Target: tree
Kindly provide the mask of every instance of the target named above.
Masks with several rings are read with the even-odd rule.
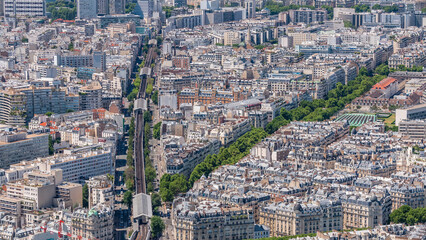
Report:
[[[329,19],[333,19],[334,15],[334,11],[333,7],[325,5],[324,5],[320,7],[326,10],[327,10],[328,18]]]
[[[161,196],[157,193],[153,193],[151,196],[152,208],[154,209],[152,209],[154,213],[158,213],[158,209],[161,205]]]
[[[173,201],[174,197],[172,192],[168,189],[164,189],[164,190],[160,192],[162,201],[165,202],[169,202]]]
[[[153,216],[151,219],[151,226],[152,236],[154,239],[158,239],[162,234],[165,228],[165,225],[163,221],[160,217],[156,216]]]
[[[21,40],[22,42],[23,43],[28,43],[28,38],[24,37],[23,36]]]
[[[154,138],[159,140],[161,136],[161,130],[162,122],[158,122],[158,123],[154,125],[153,130],[153,136]]]
[[[147,123],[151,121],[152,119],[152,117],[150,111],[145,111],[143,115],[144,122]]]
[[[423,12],[421,13],[426,13],[426,6],[424,9],[423,7],[421,11]]]
[[[131,13],[133,12],[135,7],[136,7],[136,3],[131,2],[127,2],[129,3],[126,3],[125,8],[125,13]]]
[[[349,21],[345,20],[344,22],[344,26],[345,28],[349,28],[356,29],[354,25],[353,25],[351,21]]]
[[[83,207],[88,208],[89,204],[88,203],[88,199],[89,195],[88,191],[88,187],[87,183],[85,184],[84,185],[82,189],[83,203]]]
[[[152,95],[151,98],[151,99],[156,106],[158,103],[158,95],[159,91],[157,90],[155,90]]]
[[[71,51],[75,50],[74,49],[74,45],[73,42],[70,42],[68,46],[68,50]]]
[[[368,5],[362,4],[360,5],[354,5],[355,11],[357,13],[364,12],[368,12],[370,11],[370,7]]]
[[[134,189],[134,180],[132,179],[127,179],[125,183],[127,189],[131,191],[135,190]]]
[[[54,150],[54,142],[52,137],[49,133],[48,139],[49,151],[49,155],[53,155],[55,151]]]
[[[45,113],[45,115],[49,117],[53,115],[53,112],[49,112],[51,111]]]
[[[123,203],[127,205],[130,209],[132,205],[133,192],[129,190],[125,192],[123,196]]]

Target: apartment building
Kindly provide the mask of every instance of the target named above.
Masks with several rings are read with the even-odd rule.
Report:
[[[4,16],[10,17],[19,16],[29,16],[34,17],[45,16],[46,10],[46,1],[44,0],[4,0],[3,4]]]
[[[372,228],[378,225],[387,224],[392,208],[392,202],[390,196],[380,196],[364,194],[357,194],[345,193],[339,197],[342,203],[343,217],[343,229],[356,228]]]
[[[304,9],[301,9],[297,10],[290,10],[289,13],[289,17],[291,22],[296,23],[303,23],[310,24],[314,22],[323,22],[328,19],[327,18],[327,11],[322,9],[318,10]]]
[[[203,104],[215,104],[219,102],[224,104],[239,101],[244,100],[248,98],[249,94],[241,90],[218,90],[206,89],[188,88],[184,88],[178,95],[178,107],[183,103],[188,103],[194,105],[194,103],[199,102]]]
[[[112,206],[114,202],[114,192],[113,185],[110,179],[105,175],[100,175],[102,176],[93,177],[88,180],[90,181],[87,181],[89,193],[88,201],[89,207],[90,208],[99,204],[109,204]]]
[[[18,163],[25,160],[31,160],[38,157],[43,157],[48,156],[49,152],[48,141],[48,134],[27,134],[26,132],[0,131],[0,168],[6,168],[13,164]]]
[[[54,206],[59,206],[63,207],[68,208],[79,206],[82,206],[82,198],[83,200],[82,191],[82,185],[80,184],[67,182],[56,186],[56,197],[54,200]]]
[[[41,171],[46,171],[48,172],[54,169],[63,169],[63,181],[70,182],[79,183],[91,177],[107,174],[112,174],[113,168],[113,156],[110,148],[105,148],[97,149],[93,146],[67,150],[64,150],[64,153],[37,160],[37,164]]]
[[[235,44],[239,44],[241,41],[241,37],[239,33],[234,31],[228,31],[224,33],[224,45],[229,45],[231,46]]]
[[[221,206],[220,203],[209,201],[204,201],[199,203],[183,201],[183,199],[173,202],[173,221],[172,221],[175,239],[180,240],[214,239],[218,240],[251,239],[254,237],[254,220],[252,208],[236,207],[231,207]]]
[[[167,171],[167,173],[172,174],[183,174],[189,176],[196,165],[202,162],[207,156],[211,154],[215,154],[219,152],[220,143],[216,138],[211,140],[206,140],[198,142],[185,144],[186,145],[179,145],[172,141],[162,143],[165,149],[163,159],[165,159]]]
[[[413,185],[409,184],[399,184],[401,185],[396,185],[391,187],[390,191],[392,202],[392,210],[395,210],[404,205],[407,205],[413,208],[425,207],[426,201],[425,191],[423,187]]]
[[[272,203],[260,209],[259,215],[260,217],[260,224],[270,227],[270,235],[274,237],[278,237],[292,235],[315,233],[318,231],[323,231],[342,230],[343,223],[342,206],[340,202],[336,201],[323,200],[319,202],[307,203]]]
[[[55,184],[51,183],[51,182],[31,180],[26,179],[22,179],[14,182],[10,182],[6,184],[6,196],[11,198],[20,199],[22,204],[22,210],[27,211],[36,210],[53,206],[53,199],[56,195],[56,189]]]
[[[422,119],[424,120],[402,120],[399,124],[399,133],[404,136],[407,136],[413,139],[417,139],[419,140],[426,139],[426,120]]]
[[[111,206],[99,204],[93,207],[89,210],[83,208],[75,210],[72,215],[72,230],[73,240],[84,239],[92,239],[107,240],[114,239],[113,235],[114,227],[114,211]]]

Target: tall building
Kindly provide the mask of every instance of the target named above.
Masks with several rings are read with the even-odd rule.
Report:
[[[73,212],[72,217],[72,235],[79,236],[85,239],[94,239],[105,240],[114,239],[113,235],[114,223],[114,210],[111,206],[105,205],[100,204],[90,209],[78,209]],[[75,238],[78,239],[82,239],[79,237]]]
[[[124,0],[110,0],[109,3],[109,14],[124,14],[125,12],[125,7],[126,1]]]
[[[7,16],[45,16],[46,4],[45,0],[4,0],[3,5],[4,11],[4,15]]]
[[[87,86],[80,88],[80,93],[79,91],[80,99],[80,110],[88,110],[100,108],[102,107],[102,87],[99,82],[93,82],[93,83]]]
[[[97,15],[102,15],[100,16],[109,15],[109,4],[110,6],[109,0],[92,0],[92,1],[97,3]]]
[[[245,4],[246,18],[254,18],[256,14],[256,4],[255,0],[245,0]]]
[[[77,18],[80,19],[91,19],[96,18],[97,14],[97,5],[96,1],[92,0],[77,0]]]
[[[145,19],[150,18],[152,17],[153,13],[154,6],[154,2],[151,0],[138,0],[135,9],[135,14],[140,16]]]
[[[25,95],[25,105],[24,103],[27,118],[32,118],[36,114],[44,114],[48,112],[59,113],[64,113],[68,110],[78,111],[78,110],[74,100],[76,98],[66,94],[65,90],[63,90],[51,87],[37,87],[31,86],[30,88],[22,89],[18,90]]]
[[[28,135],[24,132],[13,132],[5,131],[0,133],[0,168],[6,168],[13,164],[26,160],[31,160],[38,157],[46,157],[49,153],[48,138],[48,134],[32,134]]]

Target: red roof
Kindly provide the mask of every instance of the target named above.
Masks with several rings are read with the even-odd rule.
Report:
[[[387,88],[393,83],[397,81],[397,79],[389,77],[387,78],[386,78],[381,81],[373,86],[373,89],[381,89],[383,90]]]
[[[44,122],[39,125],[43,126],[47,126],[47,122]]]

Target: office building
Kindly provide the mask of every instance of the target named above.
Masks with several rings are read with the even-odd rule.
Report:
[[[408,108],[402,109],[397,109],[396,112],[395,125],[399,127],[399,123],[403,120],[425,119],[426,119],[426,104],[420,104]]]
[[[97,149],[92,146],[89,147],[65,150],[64,153],[45,158],[38,159],[36,164],[38,165],[40,170],[49,172],[54,169],[63,169],[63,181],[70,182],[79,183],[92,177],[108,174],[111,174],[113,170],[113,156],[111,150],[107,148],[103,149]]]
[[[152,0],[138,0],[134,11],[135,14],[138,15],[144,19],[152,18],[153,13],[154,3]]]
[[[109,12],[109,14],[123,14],[125,13],[125,9],[126,1],[124,0],[110,0],[109,3],[110,7]]]
[[[413,139],[420,139],[418,140],[426,139],[426,120],[424,119],[422,120],[403,120],[399,122],[399,127],[398,129],[400,134],[404,136],[407,136]]]
[[[110,5],[109,0],[96,0],[97,6],[97,15],[103,16],[105,15],[109,15],[109,9]]]
[[[4,16],[14,17],[15,16],[22,16],[24,17],[29,16],[34,17],[45,16],[46,10],[46,4],[45,0],[3,0]]]
[[[246,18],[255,18],[256,14],[256,1],[254,0],[245,0],[245,4]]]
[[[46,157],[49,153],[48,138],[48,134],[28,134],[24,132],[18,132],[0,131],[0,168],[6,168],[13,164],[18,163],[25,160],[31,160],[38,157]]]
[[[325,10],[318,10],[304,9],[301,9],[297,10],[290,10],[289,13],[289,17],[291,22],[296,23],[303,23],[310,24],[314,22],[323,22],[328,19],[327,18],[327,11]]]
[[[77,18],[80,19],[91,19],[96,18],[97,14],[97,5],[96,1],[92,0],[77,0]]]

